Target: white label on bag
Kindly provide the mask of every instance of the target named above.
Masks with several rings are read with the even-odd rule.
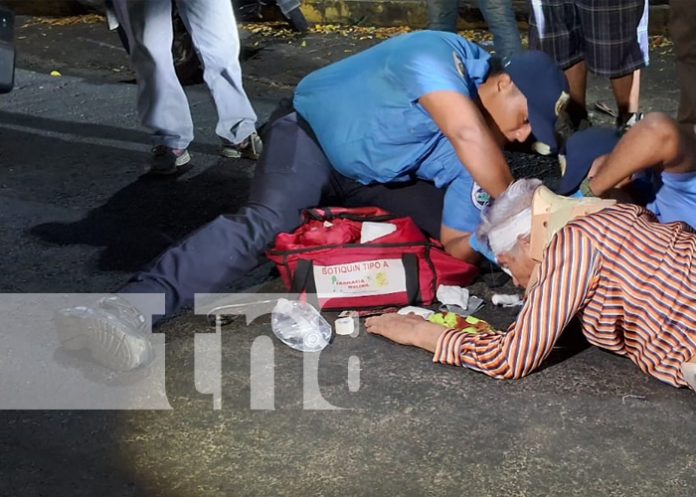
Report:
[[[368,261],[364,261],[327,266],[314,265],[313,270],[318,298],[333,298],[381,295],[406,291],[406,284],[405,269],[401,259],[379,259]]]

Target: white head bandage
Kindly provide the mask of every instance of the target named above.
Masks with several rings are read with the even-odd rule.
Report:
[[[507,219],[504,223],[502,223],[489,231],[488,236],[488,242],[493,253],[497,256],[504,252],[510,251],[516,244],[519,236],[529,234],[531,230],[532,210],[530,207]]]

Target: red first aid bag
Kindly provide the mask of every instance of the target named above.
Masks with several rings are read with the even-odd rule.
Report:
[[[354,309],[372,307],[430,304],[434,301],[437,288],[440,284],[464,286],[471,284],[478,272],[477,267],[452,257],[444,252],[440,243],[427,237],[410,217],[396,217],[378,207],[358,208],[320,208],[305,211],[303,224],[293,233],[281,233],[276,237],[275,246],[267,252],[268,258],[275,263],[288,290],[294,293],[316,294],[321,308],[327,310]]]

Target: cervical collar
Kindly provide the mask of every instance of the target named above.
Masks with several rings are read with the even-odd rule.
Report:
[[[598,212],[605,208],[616,204],[616,200],[607,200],[593,197],[581,198],[571,198],[557,195],[544,186],[540,186],[533,195],[531,224],[530,255],[533,260],[541,262],[544,250],[558,231],[571,221],[577,218]]]

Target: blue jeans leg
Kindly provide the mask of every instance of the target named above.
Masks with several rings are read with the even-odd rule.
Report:
[[[522,50],[520,35],[514,11],[512,5],[511,0],[479,0],[479,7],[493,37],[496,54],[505,61],[509,60],[511,56]]]
[[[296,8],[300,7],[301,3],[300,0],[276,0],[277,5],[283,14],[286,15],[290,12]]]
[[[511,0],[479,0],[479,8],[493,36],[497,55],[507,61],[513,55],[522,50],[520,35],[512,5]],[[459,15],[458,10],[459,0],[430,0],[428,4],[428,28],[434,30],[456,32]]]
[[[428,29],[442,31],[457,32],[458,10],[458,0],[428,0]]]

